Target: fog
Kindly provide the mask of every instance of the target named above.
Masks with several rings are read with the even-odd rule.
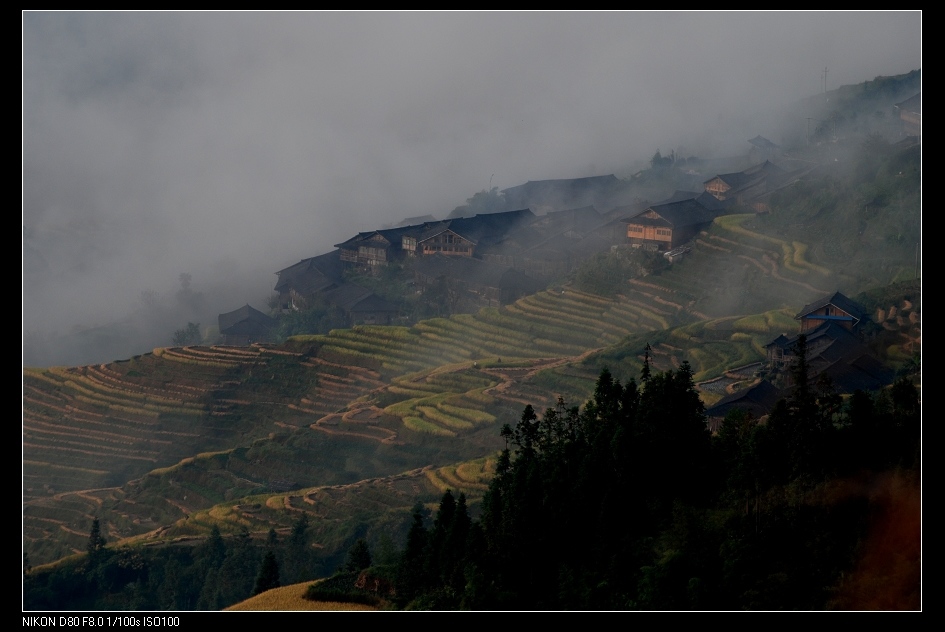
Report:
[[[262,310],[276,280],[275,272],[363,231],[423,213],[443,217],[477,191],[543,179],[632,173],[657,150],[708,157],[745,151],[747,139],[760,134],[777,141],[777,109],[823,90],[836,87],[921,68],[921,12],[320,13],[175,13],[23,12],[23,48],[23,323],[25,364],[101,362],[150,350],[137,341],[80,357],[45,347],[42,353],[29,350],[60,335],[118,322],[143,312],[174,314],[154,321],[154,344],[169,344],[174,327],[249,303]],[[182,272],[191,275],[192,290],[202,294],[200,310],[176,311]]]

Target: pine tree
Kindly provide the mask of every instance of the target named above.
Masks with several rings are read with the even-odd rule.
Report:
[[[413,521],[407,537],[406,546],[399,564],[397,588],[398,601],[402,604],[406,604],[419,595],[426,585],[424,570],[424,555],[427,546],[428,532],[424,525],[423,512],[423,505],[418,501],[414,506],[412,514]]]
[[[643,366],[641,372],[641,383],[645,384],[650,379],[651,375],[650,360],[651,348],[648,342],[645,347],[644,354],[644,359]]]
[[[104,552],[106,540],[101,534],[100,523],[97,517],[93,519],[87,544],[88,564],[90,568],[96,565],[101,559]]]
[[[444,580],[457,596],[461,595],[465,584],[464,569],[464,564],[467,553],[467,542],[471,526],[471,520],[468,513],[466,495],[460,491],[451,523],[444,543],[443,570]]]
[[[264,556],[252,595],[257,595],[263,592],[280,586],[279,570],[275,555],[270,549]]]
[[[347,554],[347,559],[344,569],[349,572],[357,572],[369,568],[372,564],[372,557],[367,542],[364,538],[359,538],[349,550]]]
[[[309,522],[307,513],[301,513],[293,524],[290,536],[287,542],[284,575],[290,583],[301,581],[311,578],[310,561],[310,550],[307,546]]]

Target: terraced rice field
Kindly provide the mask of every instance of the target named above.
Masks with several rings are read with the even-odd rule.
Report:
[[[218,504],[211,508],[194,513],[167,530],[141,537],[140,541],[145,542],[154,537],[179,538],[206,531],[216,524],[223,533],[234,532],[244,526],[251,531],[264,532],[273,526],[278,529],[287,529],[303,513],[307,515],[316,544],[333,545],[333,540],[347,538],[350,534],[346,527],[351,521],[375,519],[390,514],[406,514],[419,498],[433,510],[446,489],[451,489],[455,495],[465,493],[469,503],[477,503],[487,488],[495,466],[495,458],[491,456],[437,468],[425,467],[386,477],[369,479],[348,484],[321,486],[279,495],[255,496]]]
[[[412,328],[363,326],[295,340],[278,349],[270,346],[161,348],[125,361],[86,367],[24,370],[24,491],[27,541],[38,542],[59,532],[83,533],[101,505],[84,501],[74,494],[86,490],[113,488],[201,453],[229,449],[281,429],[311,428],[325,435],[396,444],[415,433],[444,437],[460,436],[497,424],[497,412],[519,408],[530,392],[515,394],[507,378],[485,372],[488,366],[569,358],[633,333],[668,324],[658,310],[641,299],[609,299],[571,290],[538,293],[506,308],[421,322]],[[214,500],[216,492],[194,489],[166,511],[179,516]],[[380,408],[369,403],[378,396],[386,401]],[[138,519],[138,530],[151,525]]]
[[[721,220],[700,236],[689,256],[661,273],[628,281],[621,295],[605,298],[566,287],[540,292],[505,307],[423,321],[411,327],[360,326],[291,339],[283,346],[167,348],[121,362],[85,367],[24,370],[24,538],[35,547],[52,539],[67,543],[58,551],[81,549],[91,516],[106,512],[115,538],[155,531],[184,517],[191,533],[234,516],[260,527],[275,519],[267,510],[274,501],[280,511],[321,508],[312,515],[328,512],[329,501],[341,488],[322,486],[318,492],[260,501],[261,511],[224,510],[227,495],[250,493],[278,481],[312,476],[316,465],[291,463],[300,452],[271,445],[273,434],[312,433],[318,445],[335,440],[395,448],[421,441],[452,441],[493,434],[500,423],[516,419],[526,403],[540,410],[561,399],[578,404],[589,395],[602,365],[626,378],[638,376],[644,344],[651,343],[653,369],[666,370],[688,360],[698,380],[713,380],[732,368],[760,360],[764,344],[781,332],[795,330],[792,309],[834,289],[830,271],[808,260],[807,246],[751,232],[747,217]],[[889,352],[908,356],[921,342],[919,315],[905,305],[875,315],[884,328],[903,332],[902,340]],[[448,470],[422,470],[382,486],[405,496],[459,485],[464,478]],[[160,500],[146,500],[125,483],[152,473],[163,480],[188,467],[200,467],[201,478],[184,477]],[[731,304],[749,305],[745,316],[731,316]],[[204,457],[182,466],[197,453],[227,453],[227,457]],[[359,468],[349,462],[321,467]],[[136,509],[135,502],[164,504]]]
[[[495,421],[497,408],[512,406],[520,408],[527,394],[511,395],[507,386],[486,396],[484,391],[496,388],[500,382],[478,375],[478,384],[469,383],[469,375],[491,366],[576,357],[590,349],[603,347],[634,333],[665,328],[681,316],[665,309],[663,304],[629,288],[626,296],[610,299],[570,289],[540,292],[501,309],[487,308],[478,313],[426,320],[411,327],[360,326],[343,330],[335,330],[326,335],[297,337],[293,342],[310,357],[340,365],[370,367],[385,385],[378,386],[371,398],[381,402],[382,413],[401,420],[402,430],[443,437],[454,437]],[[313,426],[326,431],[344,432],[344,419],[361,406],[346,407],[354,398],[335,380],[320,377],[321,397],[309,397],[299,405],[302,412],[322,415]],[[467,383],[456,383],[457,375],[467,375]],[[443,382],[447,374],[453,382]],[[682,320],[693,317],[682,313]],[[430,377],[433,371],[441,377]]]

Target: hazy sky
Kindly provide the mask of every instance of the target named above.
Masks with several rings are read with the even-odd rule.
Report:
[[[501,189],[531,180],[629,173],[635,161],[682,146],[688,154],[723,153],[767,129],[741,129],[727,141],[706,132],[756,112],[821,92],[825,66],[828,89],[921,68],[921,12],[345,13],[170,13],[28,12],[23,14],[23,211],[25,263],[24,328],[101,324],[128,311],[145,289],[173,293],[180,273],[189,271],[198,290],[226,277],[242,279],[245,295],[218,309],[226,312],[248,302],[259,306],[275,284],[274,272],[308,256],[319,255],[356,232],[427,212],[440,217],[491,183]]]

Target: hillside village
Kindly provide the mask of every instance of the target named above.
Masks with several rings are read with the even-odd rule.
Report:
[[[632,199],[635,189],[613,176],[531,182],[501,192],[504,202],[529,203],[530,208],[484,213],[362,232],[337,245],[335,251],[309,258],[278,271],[276,313],[304,310],[317,303],[340,309],[348,326],[368,324],[405,324],[397,305],[362,286],[346,280],[346,271],[376,276],[381,268],[401,264],[416,294],[423,294],[439,284],[449,288],[449,313],[472,312],[482,307],[501,307],[563,279],[587,259],[600,252],[630,247],[660,253],[672,261],[680,257],[694,237],[720,215],[766,210],[765,201],[777,188],[787,186],[811,171],[810,166],[787,172],[767,160],[742,171],[718,175],[706,181],[700,192],[676,191],[670,198],[654,204]],[[246,306],[219,316],[219,329],[223,345],[270,341],[274,320],[261,312]],[[543,208],[544,214],[536,215],[530,207]]]
[[[715,160],[655,153],[648,167],[629,177],[603,176],[538,181],[478,193],[443,219],[424,216],[361,232],[277,272],[268,312],[246,305],[218,315],[218,334],[99,365],[24,369],[24,578],[39,585],[32,602],[46,606],[76,573],[61,571],[87,553],[90,522],[120,551],[95,580],[109,586],[108,607],[223,608],[247,591],[264,546],[279,549],[283,577],[299,581],[328,576],[345,562],[345,553],[362,536],[376,552],[404,543],[418,504],[429,515],[445,491],[460,493],[478,515],[504,441],[498,429],[531,409],[564,412],[592,396],[603,369],[628,385],[644,372],[679,371],[693,379],[709,433],[718,441],[726,417],[757,424],[791,393],[800,350],[819,394],[875,393],[902,377],[921,383],[921,291],[918,258],[921,97],[876,95],[870,82],[835,99],[842,106],[863,97],[865,116],[824,116],[812,137],[785,148],[756,133],[740,156]],[[757,533],[766,502],[779,511],[784,497],[762,497],[748,485],[731,510],[739,529]],[[675,563],[673,534],[662,534],[640,558],[661,572]],[[745,608],[778,604],[780,567],[767,574],[771,594],[745,596]],[[39,584],[30,562],[52,568]],[[896,78],[912,93],[919,77]],[[103,604],[77,592],[80,607]],[[915,457],[910,433],[901,452]],[[870,135],[868,122],[887,133]]]
[[[679,190],[655,204],[640,199],[633,184],[610,175],[569,179],[534,181],[508,189],[477,194],[491,196],[492,211],[468,215],[470,207],[459,207],[445,220],[429,217],[405,219],[397,226],[362,232],[335,246],[336,250],[301,261],[276,273],[274,316],[325,304],[342,315],[344,326],[414,324],[402,313],[401,306],[348,279],[353,275],[376,276],[396,265],[410,291],[418,295],[437,292],[447,315],[505,306],[568,277],[584,262],[599,253],[630,249],[656,253],[670,263],[682,260],[700,234],[720,216],[770,213],[772,195],[819,173],[821,166],[790,158],[776,143],[759,135],[749,140],[746,155],[726,161],[730,163],[761,160],[739,171],[720,173],[703,180],[696,191]],[[759,416],[766,414],[791,384],[786,372],[799,335],[807,335],[813,375],[831,379],[838,391],[873,390],[891,382],[894,375],[867,349],[866,310],[838,291],[806,305],[795,318],[800,321],[800,334],[783,334],[765,345],[767,361],[745,367],[731,367],[731,372],[758,379],[736,381],[744,388],[728,393],[707,412],[714,428],[732,407],[742,407]],[[271,341],[278,321],[248,305],[218,317],[222,345],[242,345]],[[901,120],[901,148],[920,142],[921,102],[918,94],[894,106]],[[674,166],[675,156],[663,158],[658,151],[651,162],[654,171]],[[692,183],[704,175],[689,167],[684,173]]]
[[[653,204],[631,199],[634,189],[614,176],[531,182],[501,192],[506,202],[527,203],[529,208],[494,212],[362,232],[337,245],[335,251],[307,259],[279,271],[276,287],[280,310],[300,310],[318,301],[343,310],[349,325],[399,323],[397,306],[366,289],[344,280],[344,272],[356,269],[369,275],[384,266],[406,263],[417,292],[421,294],[439,282],[455,291],[454,307],[462,306],[462,311],[503,306],[565,277],[595,253],[627,247],[657,252],[671,259],[679,257],[693,238],[719,215],[767,211],[766,201],[775,190],[792,184],[812,170],[809,166],[787,171],[766,160],[741,171],[717,175],[705,181],[701,192],[677,191],[669,198]],[[266,320],[259,320],[257,340],[265,340]],[[221,325],[220,334],[235,344],[232,329]],[[544,213],[536,216],[531,207],[543,208]]]

